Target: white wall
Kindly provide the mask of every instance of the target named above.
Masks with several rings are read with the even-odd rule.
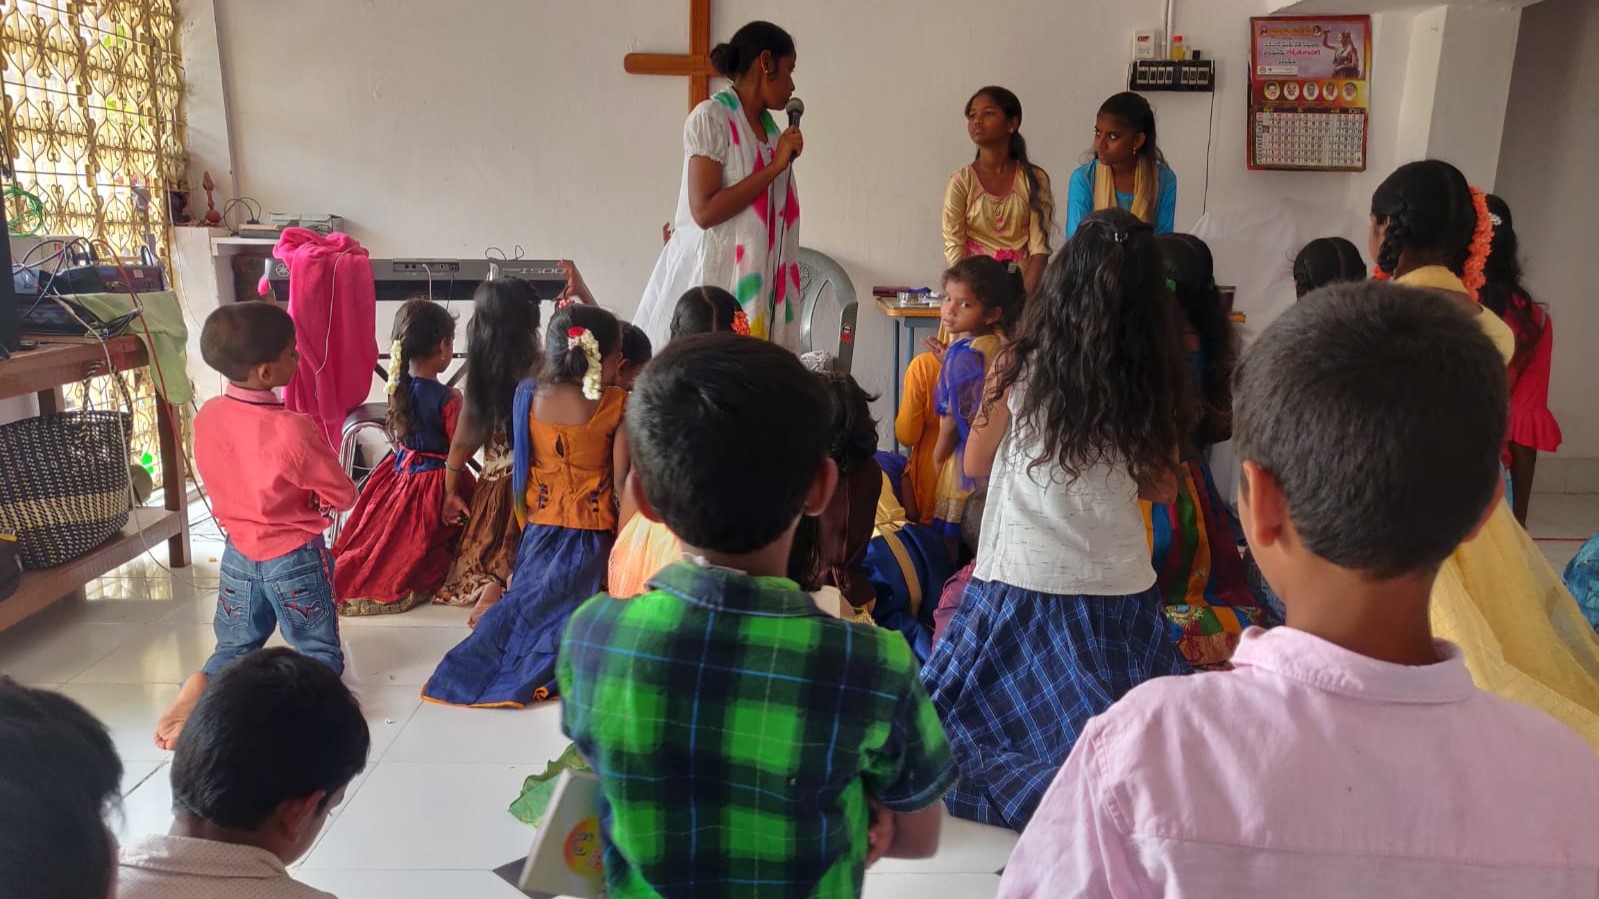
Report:
[[[660,250],[659,225],[672,215],[679,186],[686,80],[625,75],[620,58],[631,50],[686,50],[687,3],[650,0],[562,3],[555,0],[482,0],[453,4],[403,0],[348,2],[214,0],[236,183],[271,209],[327,210],[344,215],[351,231],[378,255],[479,256],[488,245],[522,244],[531,256],[575,258],[603,301],[629,314]],[[840,260],[863,293],[874,283],[933,282],[941,269],[938,211],[946,176],[972,157],[960,114],[968,94],[985,83],[1005,84],[1020,94],[1032,156],[1060,182],[1085,155],[1098,103],[1124,85],[1132,32],[1161,24],[1162,0],[1008,0],[979,15],[966,0],[718,0],[713,7],[713,37],[723,39],[751,17],[777,20],[798,39],[798,92],[806,101],[807,152],[797,174],[804,201],[803,242]],[[1374,103],[1370,171],[1364,174],[1247,172],[1244,156],[1248,16],[1265,13],[1268,0],[1180,0],[1176,32],[1220,64],[1217,94],[1154,94],[1162,144],[1181,181],[1178,227],[1190,227],[1203,212],[1292,202],[1335,210],[1327,228],[1358,238],[1362,211],[1374,185],[1404,157],[1398,137],[1414,12],[1379,16],[1374,27]],[[892,366],[886,320],[869,308],[862,313],[854,370],[868,389],[887,394]],[[1220,281],[1246,283],[1263,266],[1286,275],[1289,258],[1263,258],[1245,248],[1219,255]],[[1288,297],[1240,295],[1239,306],[1260,321]]]
[[[1599,309],[1593,285],[1594,216],[1599,207],[1599,175],[1593,164],[1599,143],[1599,6],[1591,0],[1547,0],[1524,11],[1500,158],[1497,190],[1513,208],[1530,290],[1549,307],[1556,330],[1551,405],[1567,437],[1560,456],[1599,457],[1599,409],[1595,389],[1599,382],[1599,358],[1592,351],[1599,338]]]

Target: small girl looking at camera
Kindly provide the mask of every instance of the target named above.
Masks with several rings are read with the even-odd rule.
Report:
[[[453,359],[455,320],[444,308],[424,298],[405,302],[397,316],[387,392],[389,396],[388,427],[396,445],[392,458],[385,458],[373,469],[349,518],[333,546],[335,594],[341,616],[359,616],[405,612],[430,600],[449,574],[453,547],[461,531],[461,521],[447,521],[431,511],[441,508],[446,494],[446,462],[462,407],[461,393],[437,380]],[[469,473],[460,487],[470,497],[473,485]]]
[[[966,474],[962,461],[966,440],[979,409],[988,368],[1001,347],[1001,335],[1012,330],[1020,315],[1023,298],[1022,278],[1017,269],[988,257],[974,256],[962,260],[945,272],[941,321],[951,341],[944,356],[934,396],[934,409],[939,418],[939,432],[933,453],[933,463],[939,474],[933,508],[934,527],[944,536],[953,556],[959,553],[962,514],[967,498],[979,482]]]
[[[555,666],[560,640],[571,612],[602,589],[617,525],[616,490],[626,480],[629,462],[622,417],[626,395],[615,383],[622,361],[622,327],[613,314],[593,306],[571,305],[554,313],[546,339],[544,373],[519,385],[512,410],[514,498],[517,520],[524,525],[510,583],[501,601],[485,612],[470,636],[446,654],[423,691],[424,698],[444,704],[475,707],[518,707],[556,695]]]

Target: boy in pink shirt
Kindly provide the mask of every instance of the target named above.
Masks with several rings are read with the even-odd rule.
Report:
[[[358,493],[311,416],[287,410],[273,391],[293,379],[299,359],[293,322],[287,313],[269,302],[248,301],[218,308],[204,322],[201,340],[203,359],[229,380],[223,395],[209,400],[195,417],[195,464],[209,494],[212,511],[228,538],[221,566],[221,584],[214,622],[218,646],[201,671],[187,680],[172,708],[157,721],[156,744],[162,749],[174,749],[184,723],[212,677],[233,660],[262,647],[276,628],[296,650],[342,673],[344,665],[332,588],[332,558],[323,539],[329,512],[351,509]]]
[[[1237,372],[1235,444],[1244,467],[1238,510],[1255,559],[1288,610],[1286,627],[1246,631],[1229,671],[1149,681],[1090,722],[1014,850],[1001,883],[1000,897],[1402,896],[1592,898],[1599,887],[1599,759],[1582,739],[1542,711],[1476,689],[1458,647],[1432,636],[1428,606],[1438,567],[1460,542],[1471,538],[1503,496],[1497,457],[1507,424],[1507,390],[1502,359],[1470,315],[1436,293],[1370,282],[1328,287],[1289,309],[1251,348]]]

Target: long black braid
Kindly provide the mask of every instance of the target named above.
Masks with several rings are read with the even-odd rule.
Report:
[[[1372,198],[1371,215],[1387,226],[1375,260],[1376,267],[1390,275],[1395,274],[1403,255],[1413,267],[1431,264],[1442,265],[1458,276],[1463,275],[1477,223],[1474,202],[1468,181],[1458,168],[1440,160],[1426,160],[1407,164],[1399,168],[1379,185]]]

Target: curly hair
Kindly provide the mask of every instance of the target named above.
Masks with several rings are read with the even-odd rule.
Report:
[[[990,257],[978,255],[967,257],[945,271],[942,279],[945,284],[952,282],[966,285],[986,312],[999,311],[999,316],[994,328],[1004,334],[1013,334],[1022,316],[1026,295],[1021,268],[1013,263],[1002,263]]]
[[[473,311],[467,327],[465,403],[478,437],[485,440],[492,435],[509,429],[516,386],[520,381],[537,373],[542,360],[539,342],[540,311],[538,294],[529,282],[512,276],[482,282],[475,291]]]
[[[390,360],[398,388],[389,396],[387,422],[392,437],[398,442],[409,436],[417,426],[411,389],[414,378],[409,371],[410,361],[436,353],[444,341],[453,339],[456,329],[455,318],[441,306],[425,298],[415,298],[404,303],[396,316],[393,334],[401,352]]]
[[[1370,213],[1377,221],[1385,223],[1384,235],[1374,262],[1381,272],[1394,276],[1403,256],[1411,266],[1435,264],[1444,266],[1458,276],[1463,274],[1477,223],[1477,217],[1470,185],[1458,168],[1440,160],[1424,160],[1403,165],[1382,182],[1373,194]]]
[[[1015,423],[1019,433],[1038,437],[1043,449],[1031,467],[1055,464],[1074,480],[1085,470],[1104,463],[1124,467],[1140,485],[1153,484],[1173,469],[1176,450],[1194,420],[1190,383],[1182,357],[1176,304],[1167,290],[1160,253],[1151,227],[1123,209],[1093,212],[1049,266],[1025,314],[1018,338],[995,360],[1001,374],[986,401],[990,405],[1009,388],[1023,386]]]
[[[1237,361],[1236,341],[1214,278],[1214,257],[1205,242],[1192,234],[1170,234],[1157,237],[1167,279],[1173,284],[1179,311],[1198,339],[1202,365],[1196,373],[1198,380],[1199,421],[1196,439],[1202,447],[1228,440],[1231,434],[1232,406],[1231,377]]]

